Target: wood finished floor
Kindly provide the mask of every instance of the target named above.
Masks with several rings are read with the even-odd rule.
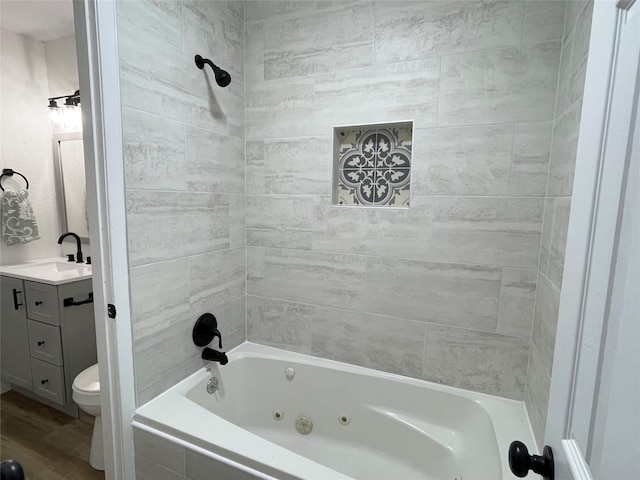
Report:
[[[89,463],[89,456],[93,422],[93,417],[87,416],[76,419],[12,391],[0,395],[0,435],[1,439],[0,452],[1,460],[14,459],[22,464],[27,480],[104,480],[104,473],[92,469]]]

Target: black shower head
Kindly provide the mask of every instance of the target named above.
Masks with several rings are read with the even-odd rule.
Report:
[[[223,70],[217,66],[211,61],[209,59],[205,59],[199,55],[195,55],[195,61],[196,65],[199,69],[203,69],[205,64],[210,65],[214,72],[217,84],[221,87],[225,87],[229,85],[231,81],[231,76],[227,71]]]

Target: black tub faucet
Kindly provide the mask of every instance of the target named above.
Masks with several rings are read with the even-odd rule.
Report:
[[[76,263],[84,263],[83,260],[83,255],[81,247],[81,240],[79,236],[75,233],[71,232],[68,232],[61,235],[58,240],[58,244],[61,245],[63,241],[67,236],[71,236],[75,238],[77,244]],[[72,261],[71,256],[69,261]]]
[[[202,350],[202,359],[210,361],[214,361],[218,362],[222,365],[226,365],[228,363],[228,359],[225,353],[214,350],[207,347]]]
[[[192,334],[193,343],[200,347],[203,347],[209,344],[218,336],[218,345],[221,350],[222,346],[222,341],[221,334],[217,327],[217,320],[215,316],[210,313],[205,313],[199,317],[194,326]],[[228,359],[225,353],[213,350],[213,349],[207,347],[202,350],[202,359],[206,360],[219,362],[222,366],[228,363]]]

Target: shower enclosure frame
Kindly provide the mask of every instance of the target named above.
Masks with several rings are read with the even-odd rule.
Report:
[[[94,296],[96,320],[96,334],[100,367],[105,448],[106,479],[135,479],[131,419],[136,407],[128,271],[125,199],[119,81],[119,70],[115,4],[114,0],[73,0],[78,54],[80,89],[83,93],[83,121],[85,157],[87,161],[87,192],[91,225],[91,243],[94,247]],[[547,427],[547,443],[555,435],[565,433],[567,409],[571,400],[562,384],[560,390],[556,388],[566,377],[573,378],[576,368],[573,357],[564,350],[563,355],[556,355],[554,369]],[[595,46],[594,35],[601,39],[612,35],[611,14],[599,15],[615,5],[612,1],[595,0],[591,45]],[[579,204],[574,196],[569,238],[581,242],[588,241],[576,227],[574,216],[592,219],[591,203]],[[558,332],[563,333],[567,320],[563,316],[582,291],[567,292],[563,289]],[[568,339],[559,334],[555,349],[574,346],[570,352],[576,351],[575,338]],[[602,76],[603,64],[599,63],[587,71],[587,86],[595,77]],[[583,152],[592,146],[586,136],[580,139],[578,169]],[[571,278],[571,260],[573,253],[568,251],[565,279]],[[107,309],[110,303],[118,311],[115,319],[108,318]],[[560,405],[562,417],[555,416],[554,409]],[[612,44],[602,44],[611,50]]]
[[[101,406],[106,479],[115,480],[135,478],[131,419],[136,407],[134,366],[128,267],[121,103],[115,0],[73,0],[74,18],[80,87],[83,97],[82,119],[89,219],[91,225],[90,240],[92,246],[94,306],[96,325],[96,339],[101,389]]]

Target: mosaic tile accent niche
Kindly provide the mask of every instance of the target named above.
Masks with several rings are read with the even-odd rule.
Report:
[[[343,206],[408,207],[410,196],[410,180],[413,122],[338,127],[334,128],[334,175],[333,204]]]

